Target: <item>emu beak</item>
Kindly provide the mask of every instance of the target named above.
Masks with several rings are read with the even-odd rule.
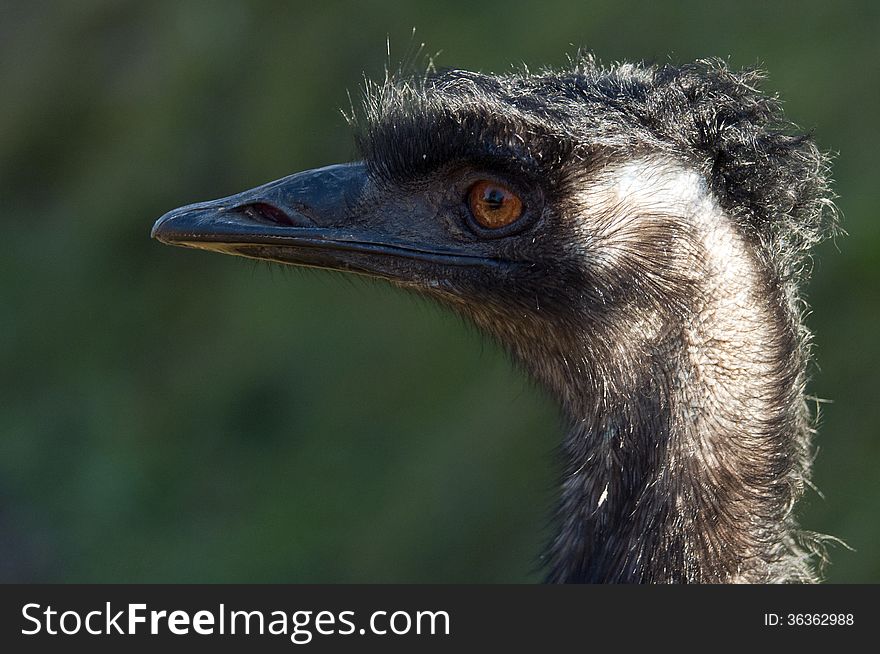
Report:
[[[499,265],[498,261],[465,245],[444,248],[444,235],[437,231],[436,207],[422,206],[415,200],[391,203],[365,199],[369,177],[362,162],[330,166],[298,173],[229,197],[185,206],[165,214],[153,226],[151,235],[160,242],[283,263],[355,272],[407,283],[423,284],[436,277],[437,267]]]

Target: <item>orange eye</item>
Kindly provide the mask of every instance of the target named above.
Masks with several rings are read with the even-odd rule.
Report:
[[[507,188],[501,184],[487,180],[480,180],[470,188],[468,195],[468,202],[471,213],[478,224],[486,229],[498,229],[509,225],[516,221],[523,214],[523,205],[521,199]]]

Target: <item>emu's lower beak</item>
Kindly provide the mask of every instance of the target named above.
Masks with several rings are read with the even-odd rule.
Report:
[[[494,265],[498,262],[466,247],[447,247],[433,239],[415,239],[410,226],[418,222],[419,207],[412,203],[396,206],[379,206],[364,197],[369,178],[362,162],[330,166],[298,173],[227,198],[185,206],[165,214],[153,226],[152,237],[166,244],[197,248],[277,262],[356,272],[403,282],[418,282],[420,276],[414,268],[457,266]]]

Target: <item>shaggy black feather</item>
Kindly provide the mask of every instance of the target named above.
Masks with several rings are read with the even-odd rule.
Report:
[[[398,183],[421,179],[428,173],[459,162],[511,170],[553,190],[566,179],[573,165],[579,168],[612,158],[628,159],[645,152],[664,153],[690,161],[705,176],[722,205],[746,233],[763,242],[783,279],[799,274],[807,250],[830,234],[833,225],[828,156],[819,151],[810,137],[784,118],[779,100],[758,90],[764,74],[758,70],[730,71],[722,60],[707,60],[679,66],[665,65],[660,67],[627,63],[603,69],[591,55],[583,54],[573,61],[571,70],[489,75],[455,69],[404,79],[387,78],[383,85],[368,86],[364,112],[350,116],[362,156],[377,176]]]
[[[821,547],[797,528],[792,509],[810,472],[812,421],[804,399],[810,339],[799,289],[808,273],[808,250],[835,229],[826,155],[784,118],[778,100],[758,90],[761,74],[752,70],[733,72],[721,60],[662,66],[622,64],[606,68],[584,55],[566,70],[492,75],[450,69],[411,79],[391,79],[368,89],[364,112],[352,118],[359,147],[373,179],[387,193],[412,193],[448,185],[468,170],[491,175],[522,189],[539,215],[523,235],[498,240],[497,256],[523,265],[502,274],[450,281],[441,289],[422,289],[458,310],[495,337],[560,401],[570,426],[563,447],[562,499],[557,514],[557,533],[545,556],[549,581],[632,582],[809,582],[818,578],[811,559]],[[666,177],[696,172],[708,199],[697,209],[603,200],[602,190],[631,162],[642,162],[642,178],[651,178],[653,165],[661,187]]]

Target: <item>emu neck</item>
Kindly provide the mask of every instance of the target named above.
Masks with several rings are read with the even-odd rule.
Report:
[[[598,241],[613,247],[617,259],[608,265],[625,269],[628,257],[641,248],[640,233],[654,234],[646,223],[674,225],[687,237],[670,240],[668,259],[655,262],[664,275],[675,274],[681,296],[631,304],[605,316],[601,326],[589,323],[561,349],[565,374],[544,379],[562,399],[571,426],[562,448],[564,460],[562,496],[558,514],[559,530],[548,551],[549,582],[753,582],[810,580],[810,573],[791,536],[790,508],[799,492],[806,458],[801,445],[807,424],[802,395],[803,373],[797,350],[796,326],[778,287],[728,219],[705,194],[695,176],[672,168],[662,179],[650,178],[650,194],[645,194],[644,179],[631,169],[619,172],[589,200],[592,207],[616,207]],[[650,198],[651,211],[639,205]],[[570,356],[580,346],[581,357]]]

